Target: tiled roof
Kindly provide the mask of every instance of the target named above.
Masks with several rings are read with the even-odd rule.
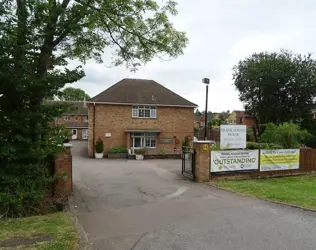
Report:
[[[125,104],[147,104],[167,106],[178,106],[197,107],[197,105],[189,101],[158,83],[152,80],[136,79],[123,79],[109,88],[94,97],[89,100],[89,102],[114,103]]]
[[[88,115],[88,109],[84,102],[85,101],[61,101],[49,100],[48,103],[54,104],[64,104],[69,105],[69,107],[67,111],[62,114],[64,115]]]
[[[66,123],[65,126],[67,128],[88,128],[88,122],[68,122],[70,123]]]

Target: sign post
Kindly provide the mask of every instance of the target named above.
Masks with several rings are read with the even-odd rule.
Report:
[[[245,149],[246,147],[246,125],[221,125],[220,128],[220,148],[223,149]]]

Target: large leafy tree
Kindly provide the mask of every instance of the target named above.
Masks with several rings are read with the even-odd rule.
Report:
[[[39,199],[43,196],[45,186],[42,180],[46,175],[43,167],[47,162],[47,157],[55,151],[53,143],[60,146],[60,141],[51,139],[53,135],[48,124],[55,117],[59,116],[63,109],[54,105],[47,105],[43,100],[58,95],[61,89],[68,83],[72,83],[81,79],[84,75],[81,65],[75,68],[67,66],[69,62],[74,59],[84,63],[91,58],[102,64],[103,58],[107,64],[111,63],[116,66],[124,65],[132,70],[156,57],[164,59],[174,58],[181,54],[188,41],[184,33],[176,30],[170,21],[168,16],[177,14],[175,1],[166,1],[164,5],[159,1],[149,0],[5,0],[0,0],[0,135],[0,218],[2,212],[21,215],[29,212],[35,208]],[[112,52],[112,58],[104,58],[104,52]],[[29,210],[24,207],[28,206]]]
[[[234,83],[239,93],[240,100],[244,103],[246,110],[251,114],[255,115],[259,124],[264,124],[270,122],[277,124],[290,121],[299,122],[307,116],[310,116],[315,104],[316,88],[316,61],[312,58],[310,54],[304,55],[293,54],[292,52],[282,50],[278,53],[269,53],[265,52],[261,53],[256,53],[238,63],[234,68]]]
[[[68,87],[64,89],[60,92],[59,99],[66,101],[80,101],[87,100],[91,97],[83,90],[78,88]]]

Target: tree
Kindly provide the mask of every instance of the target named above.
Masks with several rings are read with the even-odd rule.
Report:
[[[85,99],[87,100],[90,99],[90,96],[82,90],[78,88],[66,87],[68,88],[63,89],[60,94],[59,97],[61,100],[66,101],[81,101]]]
[[[300,122],[303,117],[310,114],[311,110],[315,104],[314,99],[316,95],[316,61],[312,59],[310,54],[304,55],[293,54],[292,52],[282,50],[280,53],[271,53],[265,52],[259,53],[255,53],[251,56],[239,62],[234,68],[234,73],[233,77],[235,86],[239,92],[239,98],[244,103],[246,111],[251,114],[256,116],[259,125],[271,122],[275,124],[280,124],[284,122]]]
[[[197,116],[201,116],[203,114],[198,110],[200,109],[196,109],[195,114]]]
[[[299,125],[292,123],[287,123],[287,122],[277,126],[278,125],[272,124],[274,123],[269,123],[265,125],[265,129],[264,131],[259,138],[260,142],[271,143],[273,143],[281,145],[285,148],[287,149],[292,148],[296,148],[300,147],[305,140],[309,138],[310,138],[310,134],[305,130],[301,130],[299,126]]]
[[[174,58],[182,54],[184,49],[188,42],[184,32],[177,31],[169,20],[169,16],[177,14],[175,1],[168,1],[163,5],[153,0],[115,0],[111,1],[97,0],[46,0],[40,1],[18,0],[14,1],[2,0],[0,6],[0,127],[0,137],[1,141],[0,150],[0,218],[4,214],[19,215],[28,214],[35,209],[46,191],[44,182],[49,176],[45,168],[51,164],[48,160],[56,151],[61,142],[51,138],[54,134],[48,123],[55,117],[60,116],[64,109],[58,105],[48,105],[42,101],[52,96],[58,96],[65,84],[76,82],[85,75],[81,65],[73,69],[67,65],[71,60],[76,59],[83,64],[90,58],[101,64],[103,52],[111,48],[113,53],[112,62],[106,58],[107,65],[111,62],[114,66],[123,65],[132,70],[136,70],[140,65],[149,62],[155,57],[163,59]]]

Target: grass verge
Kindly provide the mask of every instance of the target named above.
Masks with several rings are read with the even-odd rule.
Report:
[[[298,176],[277,178],[265,179],[239,180],[218,180],[215,182],[217,186],[229,190],[261,198],[284,202],[312,209],[316,209],[316,176],[315,175],[311,176]]]
[[[76,230],[73,224],[73,219],[70,213],[64,213],[58,213],[42,216],[37,216],[13,219],[0,220],[0,249],[29,249],[39,250],[43,249],[48,250],[70,250],[78,248],[79,240]]]

